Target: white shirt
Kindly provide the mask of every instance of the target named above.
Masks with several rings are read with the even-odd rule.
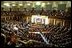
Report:
[[[16,27],[12,28],[15,30],[18,30],[18,28]]]

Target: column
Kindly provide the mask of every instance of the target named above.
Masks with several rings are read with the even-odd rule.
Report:
[[[5,19],[6,21],[6,16]]]
[[[56,23],[56,19],[54,19],[54,26]]]
[[[63,20],[63,26],[65,26],[65,20]]]

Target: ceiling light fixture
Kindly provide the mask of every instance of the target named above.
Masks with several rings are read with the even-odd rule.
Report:
[[[19,6],[23,6],[23,4],[19,4]]]
[[[12,6],[17,6],[14,4],[12,4]]]
[[[40,2],[36,2],[36,5],[40,5],[42,3]]]
[[[42,7],[45,7],[45,3],[42,3]]]
[[[4,3],[4,5],[9,7],[11,5],[8,3]]]

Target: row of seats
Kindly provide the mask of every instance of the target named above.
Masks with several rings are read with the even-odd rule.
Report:
[[[46,25],[47,26],[43,25],[43,29],[47,30],[47,33],[42,33],[46,37],[47,40],[49,40],[49,45],[45,45],[45,46],[49,46],[49,45],[52,47],[53,45],[54,47],[66,47],[66,46],[71,46],[71,32],[70,31],[71,31],[71,28],[70,27],[58,26],[57,25]],[[42,38],[39,34],[35,34],[35,33],[29,33],[32,29],[30,29],[30,31],[29,31],[29,28],[32,28],[30,27],[30,24],[25,22],[25,21],[24,22],[19,22],[19,21],[4,21],[4,22],[1,22],[1,33],[2,33],[6,35],[6,38],[10,37],[10,35],[13,35],[14,34],[15,35],[16,34],[17,37],[22,39],[21,40],[24,40],[24,37],[29,38],[29,39],[37,40],[38,41],[44,42],[44,40]],[[41,31],[42,32],[43,30],[41,30],[40,28],[33,30],[33,31],[37,32],[37,31]],[[13,29],[14,26],[16,27],[19,29],[17,31]],[[38,43],[35,44],[35,45],[34,45],[34,42],[33,45],[30,47],[39,46],[39,45],[37,45]],[[7,43],[11,40],[9,40],[8,42],[5,43]],[[40,44],[41,46],[43,46],[43,44],[42,45]],[[13,44],[16,44],[17,42]],[[41,26],[42,27],[42,26]],[[45,27],[44,27],[45,26]],[[23,45],[24,46],[24,45]],[[28,46],[28,45],[27,45]],[[33,45],[34,45],[34,46]]]
[[[1,14],[3,16],[7,16],[20,15],[32,15],[37,14],[44,15],[51,16],[64,17],[71,17],[70,13],[71,14],[68,10],[68,12],[61,10],[51,10],[53,11],[47,10],[39,10],[39,11],[32,9],[34,10],[29,11],[31,10],[27,11],[26,10],[24,11],[2,11]]]
[[[5,36],[4,38],[6,38],[6,40],[4,40],[4,42],[5,43],[4,46],[11,46],[12,45],[12,46],[16,46],[16,42],[15,41],[14,42],[10,40],[14,40],[13,38],[15,38],[16,39],[15,37],[15,34],[17,36],[17,39],[19,37],[20,38],[21,37],[27,36],[25,35],[26,33],[24,35],[24,32],[27,32],[26,28],[25,28],[27,25],[26,25],[27,23],[24,22],[24,23],[21,22],[18,22],[18,21],[3,21],[3,22],[1,22],[1,33],[4,34]],[[19,29],[18,30],[15,30],[14,27]],[[11,41],[11,43],[9,43]],[[14,37],[11,36],[14,36]],[[5,42],[5,41],[7,41]],[[12,44],[10,45],[10,44]],[[22,25],[23,24],[23,25]],[[17,40],[16,41],[17,41]],[[13,42],[13,43],[12,42]],[[8,44],[9,43],[9,44]],[[14,45],[13,44],[14,44]]]
[[[49,31],[46,31],[50,33],[44,33],[45,37],[48,37],[46,38],[50,40],[50,45],[52,43],[54,46],[59,47],[71,46],[71,31],[70,33],[71,29],[71,28],[66,27],[62,26],[58,26],[50,25],[51,26],[47,25],[49,26],[43,29],[47,29]],[[36,40],[41,39],[39,40],[43,42],[43,39],[40,38],[43,38],[39,35],[38,37],[38,34],[37,34],[31,33],[33,34],[30,34],[29,38],[32,38]]]

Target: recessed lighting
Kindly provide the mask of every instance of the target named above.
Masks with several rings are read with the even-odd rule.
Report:
[[[12,4],[12,6],[17,6],[14,4]]]
[[[19,4],[19,6],[23,6],[23,4]]]
[[[30,3],[26,4],[29,5],[30,5]]]
[[[46,4],[51,4],[49,2]]]

